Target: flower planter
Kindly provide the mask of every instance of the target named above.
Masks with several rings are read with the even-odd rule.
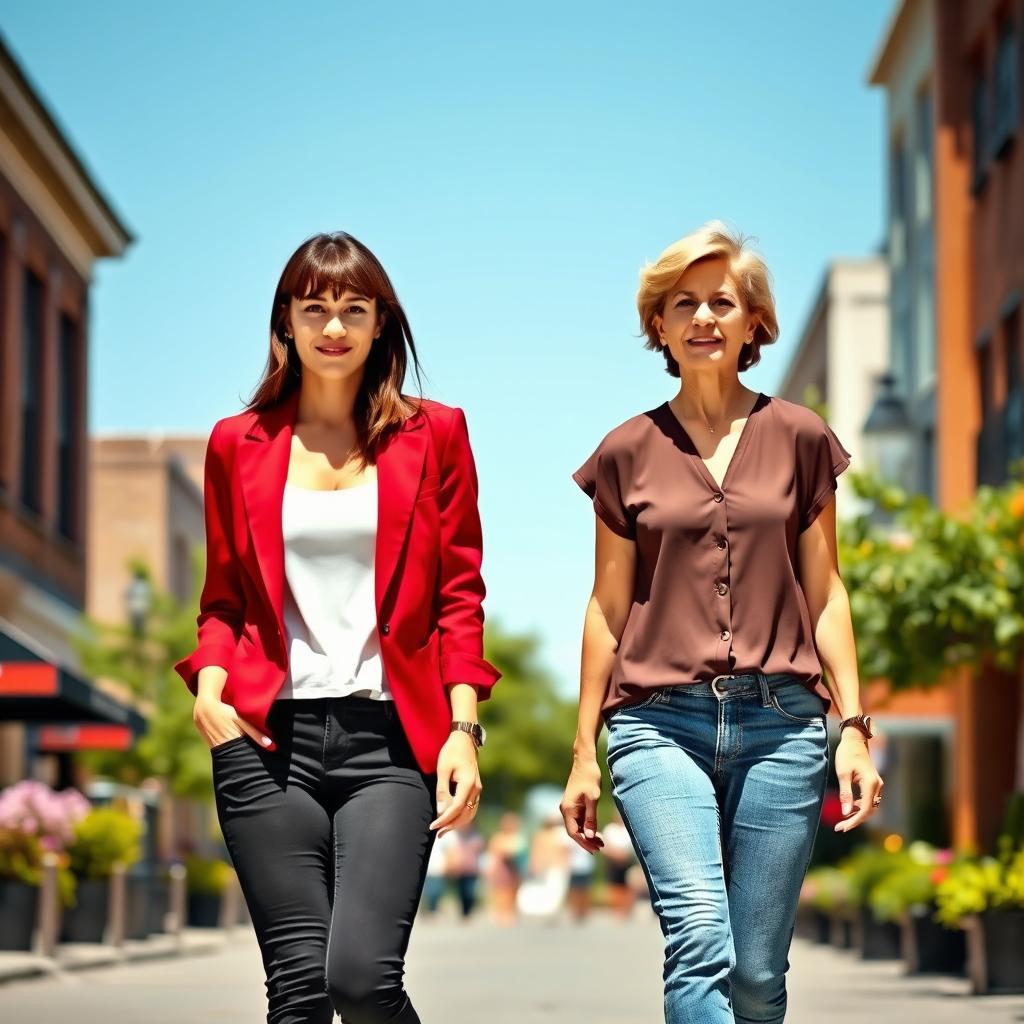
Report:
[[[110,884],[108,879],[79,879],[76,888],[76,905],[63,910],[60,938],[62,942],[91,943],[102,943],[107,926],[110,896]]]
[[[892,922],[881,922],[876,920],[870,910],[861,908],[858,925],[858,946],[861,959],[871,961],[900,959],[902,954],[900,926]]]
[[[37,923],[39,888],[11,879],[0,879],[0,950],[30,951]]]
[[[982,915],[966,919],[969,976],[974,994],[1024,994],[1024,908],[1011,908],[985,911]]]
[[[847,917],[841,914],[833,914],[830,918],[829,940],[831,945],[838,949],[846,950],[853,948],[853,922]]]
[[[160,874],[143,874],[126,877],[126,912],[125,937],[129,939],[143,939],[152,934],[161,933],[166,930],[166,918],[169,908],[169,881]]]
[[[901,931],[903,957],[907,974],[947,974],[962,975],[966,968],[966,936],[962,930],[946,928],[933,918],[933,907],[925,911],[912,912],[903,919]]]
[[[800,909],[796,924],[795,935],[807,941],[818,944],[829,944],[831,932],[831,919],[825,912],[810,907]]]
[[[217,893],[190,892],[187,896],[187,923],[189,927],[215,928],[220,926],[221,905],[222,899],[221,894]]]

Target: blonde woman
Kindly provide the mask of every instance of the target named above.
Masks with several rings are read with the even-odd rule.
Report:
[[[870,719],[863,715],[849,602],[837,565],[834,491],[850,457],[823,419],[807,408],[746,388],[739,378],[779,336],[769,274],[763,260],[720,224],[712,222],[672,245],[642,272],[637,305],[649,349],[661,354],[680,387],[675,397],[613,429],[573,477],[593,501],[596,517],[596,573],[584,629],[578,733],[562,810],[568,835],[592,853],[604,845],[595,823],[601,778],[595,750],[603,718],[609,729],[608,760],[614,798],[634,842],[665,937],[665,1021],[710,1024],[783,1021],[786,1009],[785,977],[799,891],[818,824],[828,765],[825,717],[832,701],[842,721],[835,762],[845,817],[836,830],[848,831],[866,820],[880,801],[883,784],[869,754]]]

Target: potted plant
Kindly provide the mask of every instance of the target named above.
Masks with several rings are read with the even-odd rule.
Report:
[[[1000,856],[967,859],[951,867],[947,877],[937,887],[936,898],[939,920],[951,927],[962,926],[967,932],[968,971],[974,993],[1024,993],[1024,847],[1015,846],[1011,838],[1005,835],[1000,841]]]
[[[897,923],[900,927],[902,957],[908,974],[937,973],[963,974],[966,962],[966,947],[964,933],[958,928],[947,927],[935,918],[937,885],[947,877],[953,858],[950,851],[936,849],[925,843],[912,843],[908,850],[908,857],[904,864],[881,880],[871,891],[869,902],[875,920]]]
[[[871,911],[870,898],[874,889],[890,875],[904,866],[908,859],[903,851],[889,851],[880,847],[866,846],[857,850],[844,860],[841,866],[849,878],[849,901],[856,910],[856,931],[855,944],[859,950],[861,959],[868,960],[898,959],[901,955],[899,926],[891,921],[881,920]]]
[[[38,914],[38,895],[43,876],[43,858],[50,851],[59,857],[58,884],[60,899],[65,905],[73,899],[74,879],[66,869],[65,845],[70,840],[74,823],[88,811],[88,801],[75,790],[56,792],[41,783],[27,780],[0,791],[0,950],[31,950]]]
[[[797,933],[802,937],[818,944],[829,944],[831,940],[831,915],[837,903],[838,890],[832,879],[832,875],[836,873],[836,868],[824,866],[810,870],[806,876],[801,889],[797,925]],[[841,876],[841,884],[845,890],[845,878]]]
[[[849,900],[849,879],[845,871],[836,866],[825,866],[814,869],[807,875],[811,882],[811,891],[808,897],[811,909],[820,916],[818,940],[842,949],[850,948],[852,941],[852,923]]]
[[[110,879],[116,865],[128,868],[139,859],[142,827],[130,814],[113,807],[101,807],[93,810],[76,824],[73,838],[67,849],[70,868],[77,881],[75,903],[63,915],[62,941],[102,943],[108,922],[108,910],[110,899]]]
[[[216,927],[220,925],[222,896],[231,878],[232,868],[221,858],[206,858],[191,854],[185,861],[187,876],[187,924],[192,927]]]
[[[131,939],[141,939],[166,930],[166,919],[170,906],[170,878],[166,867],[156,865],[143,870],[137,870],[129,874],[126,880],[126,916],[125,937]]]

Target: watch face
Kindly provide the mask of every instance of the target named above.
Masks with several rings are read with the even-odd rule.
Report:
[[[872,719],[870,715],[865,715],[863,719],[866,728],[869,736],[874,737],[874,729]]]
[[[479,743],[481,747],[486,743],[486,739],[487,735],[486,729],[481,725],[479,727]]]

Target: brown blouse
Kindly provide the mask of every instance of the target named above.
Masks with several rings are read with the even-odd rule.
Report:
[[[720,488],[667,402],[614,428],[573,478],[593,500],[595,512],[617,535],[636,541],[637,565],[633,604],[619,644],[604,710],[642,700],[653,688],[709,681],[719,674],[790,673],[828,700],[798,571],[798,538],[829,502],[851,458],[827,424],[811,409],[760,393],[745,423]]]

